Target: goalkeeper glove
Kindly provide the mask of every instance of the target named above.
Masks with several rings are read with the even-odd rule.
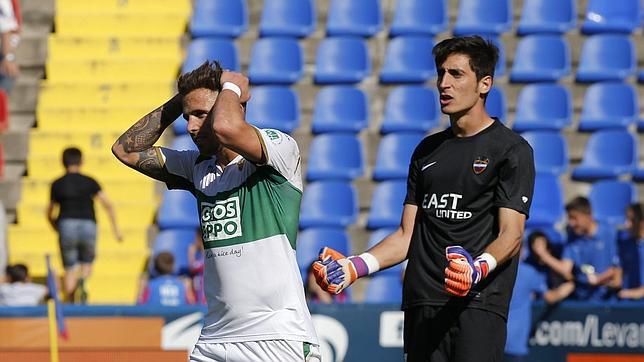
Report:
[[[332,294],[338,294],[359,278],[375,272],[379,270],[379,264],[376,258],[372,255],[368,253],[364,253],[358,256],[354,256],[346,257],[335,250],[324,246],[320,251],[319,260],[313,263],[313,271],[317,284],[323,289]]]
[[[490,253],[484,253],[474,260],[465,249],[459,246],[450,246],[446,248],[446,257],[449,263],[447,268],[445,268],[445,288],[447,292],[453,295],[462,297],[467,295],[471,289],[482,280],[495,268],[497,263],[495,258]]]

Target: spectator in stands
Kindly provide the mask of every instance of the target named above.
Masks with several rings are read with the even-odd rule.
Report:
[[[574,280],[568,264],[556,256],[551,243],[546,234],[540,231],[534,231],[528,237],[529,254],[526,257],[526,262],[541,271],[547,278],[547,283],[549,287],[554,287],[558,286],[564,282]],[[559,251],[558,255],[562,254]]]
[[[94,208],[94,200],[98,199],[108,214],[115,237],[118,241],[122,241],[122,235],[117,223],[114,208],[96,180],[88,176],[81,174],[82,154],[80,150],[72,147],[64,150],[62,157],[63,164],[66,170],[65,175],[52,182],[50,202],[47,208],[47,218],[51,225],[58,233],[62,260],[65,269],[64,284],[64,291],[67,301],[73,302],[75,291],[79,289],[81,300],[85,299],[87,295],[84,284],[86,279],[90,276],[96,248],[96,220]],[[58,216],[54,213],[57,205],[59,209]],[[80,280],[78,276],[78,267],[80,263]]]
[[[14,12],[13,4],[11,0],[0,0],[0,89],[3,89],[5,92],[10,93],[15,79],[19,73],[19,68],[16,59],[15,51],[18,44],[19,38],[18,33],[19,25]]]
[[[566,205],[566,209],[568,221],[568,240],[564,250],[562,258],[566,264],[567,279],[574,278],[576,282],[575,298],[581,300],[603,300],[612,299],[615,295],[615,291],[622,287],[622,271],[617,251],[617,232],[616,228],[606,223],[597,222],[593,218],[591,204],[587,198],[580,196],[575,198]]]
[[[504,360],[510,362],[526,361],[529,353],[528,346],[528,341],[532,324],[531,309],[533,301],[538,297],[542,298],[549,304],[554,304],[568,297],[576,287],[572,281],[567,281],[549,289],[547,281],[548,271],[535,248],[538,243],[538,248],[545,248],[547,253],[551,256],[549,249],[549,242],[545,234],[538,232],[533,232],[528,238],[529,253],[521,252],[522,257],[530,255],[519,263],[517,277],[510,304],[508,319],[507,336]]]
[[[619,291],[618,296],[623,299],[640,299],[644,298],[644,218],[642,204],[637,203],[628,206],[626,213],[626,220],[625,229],[620,234],[618,247],[620,260],[621,260],[623,269],[623,289]]]
[[[194,242],[188,246],[188,257],[191,281],[191,289],[194,295],[195,301],[199,304],[207,305],[205,297],[204,281],[204,249],[203,240],[200,228],[198,228],[196,233]]]
[[[35,306],[42,302],[49,290],[43,285],[32,283],[29,276],[27,267],[22,264],[14,264],[6,267],[6,283],[0,284],[0,306]]]
[[[313,272],[313,268],[312,263],[307,270],[306,280],[305,287],[305,294],[307,302],[317,304],[322,304],[343,303],[347,302],[346,290],[341,291],[339,294],[331,294],[327,292],[318,285],[316,281],[315,276]]]
[[[139,296],[137,303],[143,305],[170,306],[177,306],[187,304],[191,304],[194,302],[188,281],[173,274],[174,270],[174,256],[169,252],[161,252],[154,258],[154,267],[158,274],[158,276],[148,281],[147,285],[143,288]]]

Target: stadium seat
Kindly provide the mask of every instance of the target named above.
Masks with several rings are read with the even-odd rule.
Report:
[[[417,86],[399,86],[391,91],[388,96],[385,106],[384,117],[380,129],[381,133],[385,134],[393,132],[428,132],[429,130],[438,126],[440,121],[440,106],[436,90],[427,87]]]
[[[328,132],[353,132],[357,133],[364,129],[368,126],[369,118],[369,112],[367,96],[361,89],[351,86],[344,86],[343,85],[322,87],[317,94],[312,117],[312,132],[316,134]]]
[[[513,129],[518,132],[533,130],[560,130],[570,125],[572,121],[573,108],[572,103],[572,97],[570,91],[563,85],[547,83],[531,84],[522,87],[519,93],[516,105],[515,118],[513,125]]]
[[[486,110],[491,117],[497,117],[500,121],[505,123],[507,121],[506,116],[507,109],[505,94],[502,87],[493,86],[489,93],[485,104]]]
[[[300,227],[304,229],[311,227],[339,227],[344,228],[349,226],[356,221],[358,214],[357,194],[353,186],[349,182],[335,181],[320,181],[311,183],[306,186],[301,205],[300,220]]]
[[[303,52],[297,40],[292,38],[276,38],[261,38],[255,42],[252,49],[248,73],[251,83],[256,84],[291,84],[297,82],[301,77],[303,73]]]
[[[637,152],[637,142],[634,136],[625,130],[603,130],[592,133],[586,144],[581,164],[573,170],[572,178],[576,180],[582,180],[589,181],[607,178],[614,178],[631,173],[636,168]]]
[[[224,69],[239,71],[240,67],[237,50],[234,43],[231,39],[221,38],[199,38],[191,41],[188,47],[187,56],[183,63],[181,71],[183,73],[189,72],[208,60],[217,60]]]
[[[398,0],[395,5],[393,18],[389,34],[392,37],[403,35],[420,35],[433,36],[446,30],[448,23],[446,0]]]
[[[157,224],[161,230],[182,228],[187,229],[196,229],[199,225],[200,218],[197,209],[195,197],[187,191],[181,190],[166,190],[163,195],[163,198],[157,214]]]
[[[560,175],[566,172],[568,164],[568,152],[566,140],[561,134],[555,131],[531,131],[520,134],[533,148],[535,168],[537,173],[546,173],[554,175]]]
[[[592,82],[616,80],[622,80],[634,74],[636,63],[636,56],[633,43],[628,35],[614,34],[599,34],[588,37],[585,41],[582,46],[579,64],[577,71],[576,78],[578,82]]]
[[[339,134],[333,133],[326,133],[314,137],[311,142],[309,152],[309,156],[307,164],[307,173],[306,177],[308,181],[327,180],[351,180],[362,176],[364,172],[364,158],[361,144],[356,135],[343,133]]]
[[[371,249],[373,247],[381,241],[386,237],[398,229],[396,228],[382,228],[375,230],[370,233],[367,244],[367,249]]]
[[[562,34],[568,32],[576,26],[577,12],[576,0],[524,0],[521,16],[516,33],[521,36],[539,33],[553,33]]]
[[[587,90],[584,99],[582,111],[579,122],[579,130],[583,132],[593,131],[610,128],[626,128],[637,121],[639,117],[638,95],[634,87],[626,83],[616,83],[609,82],[605,83],[596,83],[591,85]]]
[[[561,244],[565,243],[565,237],[562,232],[553,227],[534,227],[532,228],[526,228],[524,232],[524,237],[527,241],[528,237],[534,232],[541,232],[545,234],[551,244]]]
[[[633,170],[633,180],[636,182],[644,182],[644,167],[639,167],[641,168],[637,168],[634,172]]]
[[[108,36],[112,38],[131,37],[175,37],[176,41],[185,31],[188,18],[173,12],[157,13],[123,13],[109,12],[105,13],[93,12],[91,13],[77,13],[55,14],[54,20],[57,34],[66,37],[104,37]]]
[[[640,13],[640,0],[623,0],[617,1],[593,0],[589,0],[586,9],[585,20],[581,27],[581,32],[585,34],[606,33],[631,33],[641,26]]]
[[[319,84],[348,83],[358,83],[371,73],[371,66],[369,54],[366,42],[362,39],[353,37],[336,37],[323,39],[318,46],[316,58],[316,67],[314,77],[315,82]]]
[[[246,120],[252,124],[260,128],[271,128],[280,130],[287,133],[293,132],[299,125],[300,120],[299,115],[299,101],[298,94],[293,90],[284,86],[257,86],[252,88],[252,96],[247,105]]]
[[[380,4],[380,0],[354,0],[350,1],[342,0],[331,0],[328,6],[328,12],[326,28],[327,32],[327,36],[356,36],[371,37],[380,31],[383,26],[383,16]]]
[[[564,213],[564,208],[562,194],[562,188],[557,175],[536,173],[534,192],[530,210],[530,215],[526,222],[526,227],[551,227],[555,224],[560,221]]]
[[[133,37],[129,36],[125,37],[107,37],[109,36],[95,37],[61,36],[57,33],[50,33],[48,37],[47,46],[47,59],[58,60],[83,59],[93,59],[97,60],[121,58],[146,57],[153,53],[157,57],[165,57],[179,60],[182,56],[182,48],[181,43],[175,36],[167,36],[161,37],[157,35],[153,37],[141,36]]]
[[[372,195],[371,206],[368,217],[367,224],[367,229],[376,229],[388,227],[395,227],[399,226],[403,208],[403,203],[407,192],[406,181],[401,180],[379,182],[374,189]]]
[[[431,37],[423,36],[399,36],[389,41],[388,43],[383,67],[380,74],[380,83],[423,83],[436,76],[436,70],[434,60],[429,56],[434,45]]]
[[[339,228],[319,227],[321,228],[310,228],[299,232],[297,239],[296,256],[298,265],[303,278],[307,275],[305,274],[313,261],[317,260],[321,249],[326,246],[331,248],[345,255],[351,254],[351,247],[348,235],[343,229]]]
[[[151,277],[159,276],[154,267],[154,259],[160,252],[169,252],[173,255],[175,260],[174,271],[174,275],[189,275],[190,269],[188,254],[188,248],[190,244],[194,243],[197,229],[172,229],[159,232],[152,247],[152,254],[148,263],[148,271]]]
[[[198,150],[197,146],[193,141],[190,135],[184,134],[174,138],[169,148],[176,150]],[[176,122],[180,122],[183,120],[175,121]],[[184,119],[183,121],[185,124],[186,122]]]
[[[557,81],[561,78],[569,74],[571,65],[570,50],[565,39],[558,35],[552,35],[548,34],[542,35],[530,35],[520,39],[518,43],[514,59],[514,63],[510,75],[510,82],[530,82]],[[543,55],[548,53],[548,57]]]
[[[510,29],[512,18],[512,9],[510,0],[490,0],[486,1],[472,0],[460,0],[459,5],[457,18],[453,33],[457,36],[471,34],[500,34]]]
[[[194,38],[218,36],[223,37],[237,37],[244,33],[248,27],[248,12],[246,0],[219,0],[215,1],[209,0],[196,0],[194,6],[193,13],[190,24],[191,33]]]
[[[402,275],[377,275],[371,278],[370,278],[365,291],[364,303],[395,303],[400,304],[402,301]]]
[[[391,133],[382,137],[378,149],[373,174],[373,180],[380,181],[394,179],[406,179],[412,154],[417,146],[424,137],[424,133]]]
[[[187,127],[187,122],[183,117],[183,115],[180,115],[172,124],[173,131],[176,136],[179,136],[188,134]]]
[[[316,26],[316,12],[314,0],[274,0],[262,8],[262,12],[259,26],[260,36],[279,36],[306,37],[314,31]]]
[[[589,195],[589,199],[592,206],[593,216],[596,220],[608,222],[614,225],[623,225],[625,221],[625,211],[627,206],[638,201],[637,196],[637,191],[633,183],[626,181],[608,180],[604,180],[593,183]]]

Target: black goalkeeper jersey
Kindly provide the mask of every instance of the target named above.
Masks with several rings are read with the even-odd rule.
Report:
[[[497,313],[506,318],[517,270],[518,256],[499,266],[464,298],[453,297],[444,290],[444,269],[448,266],[444,248],[451,245],[461,245],[474,257],[480,256],[491,242],[497,238],[499,231],[498,208],[509,208],[528,215],[533,193],[535,173],[532,148],[525,140],[495,119],[494,123],[474,136],[460,138],[455,136],[450,128],[427,137],[417,146],[410,163],[405,203],[419,206],[408,255],[409,260],[405,275],[403,293],[403,309],[423,305],[444,305],[452,298],[458,303],[466,303],[468,307],[482,309]]]

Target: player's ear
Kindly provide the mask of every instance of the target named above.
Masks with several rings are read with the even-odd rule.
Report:
[[[490,92],[493,82],[493,78],[489,75],[488,75],[481,78],[478,83],[479,93],[486,94]]]

